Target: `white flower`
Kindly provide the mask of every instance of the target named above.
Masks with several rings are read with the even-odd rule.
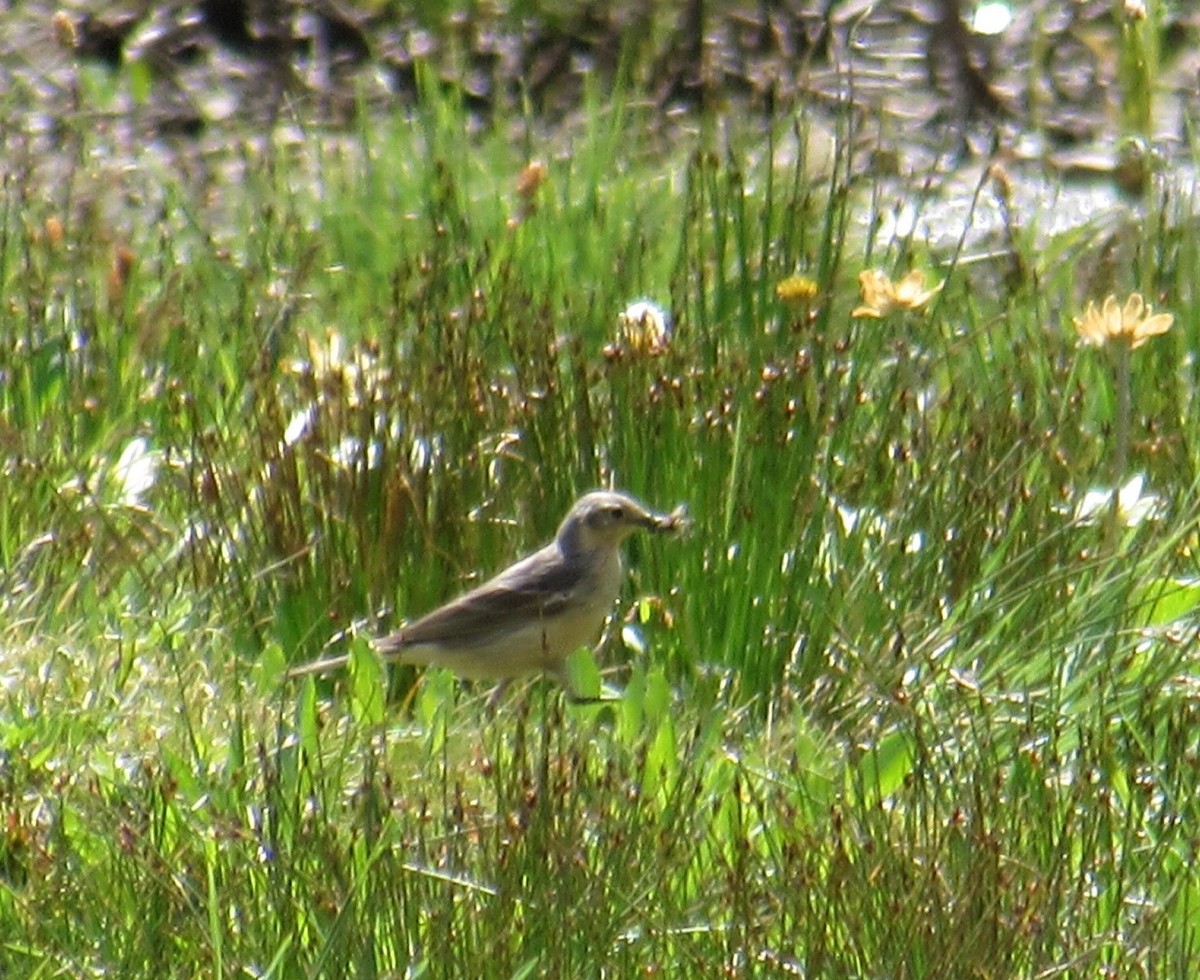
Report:
[[[1145,21],[1148,15],[1147,8],[1145,0],[1124,0],[1123,8],[1126,18],[1130,21]]]
[[[1143,474],[1136,474],[1116,491],[1118,520],[1127,527],[1134,527],[1149,519],[1157,519],[1162,513],[1162,500],[1156,495],[1142,492],[1145,480]],[[1095,523],[1111,510],[1114,490],[1105,488],[1093,488],[1085,493],[1075,509],[1074,518],[1079,523]]]
[[[653,301],[642,299],[630,303],[618,316],[621,338],[630,348],[641,353],[656,353],[665,349],[671,334],[671,319],[669,313],[661,306]]]
[[[364,445],[362,440],[352,435],[345,435],[331,451],[330,458],[343,469],[352,470],[364,463],[368,470],[377,470],[382,460],[383,450],[378,440],[371,440]]]
[[[151,450],[149,440],[143,437],[136,437],[127,444],[112,471],[112,477],[119,502],[125,506],[138,507],[143,505],[143,497],[153,486],[156,480],[160,460],[158,452]]]
[[[971,26],[974,33],[984,35],[997,35],[1003,33],[1010,25],[1014,16],[1012,8],[1008,3],[986,1],[977,6],[971,21]]]
[[[290,447],[295,445],[305,438],[311,429],[316,418],[316,405],[309,405],[295,412],[285,430],[283,441],[285,446]]]
[[[865,535],[881,537],[887,532],[887,522],[877,510],[871,507],[854,508],[833,500],[843,533],[847,538],[860,530]]]

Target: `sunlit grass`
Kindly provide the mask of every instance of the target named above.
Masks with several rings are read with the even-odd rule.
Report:
[[[0,711],[0,961],[12,975],[401,975],[457,976],[798,973],[813,976],[1009,976],[1055,972],[1186,975],[1196,959],[1195,762],[1195,407],[1184,357],[1196,338],[1190,231],[1146,242],[1159,265],[1124,271],[1178,321],[1132,358],[1130,461],[1164,507],[1113,538],[1075,516],[1087,489],[1108,484],[1114,409],[1102,366],[1075,349],[1072,264],[1019,256],[1036,275],[999,295],[936,255],[870,254],[896,283],[915,265],[946,283],[926,305],[853,319],[866,252],[845,162],[827,178],[772,168],[751,128],[651,155],[617,105],[563,146],[472,133],[455,105],[432,98],[412,119],[366,124],[359,135],[239,147],[211,212],[159,160],[121,178],[163,207],[113,218],[79,205],[112,176],[78,168],[66,188],[5,184],[0,409],[3,654]],[[696,526],[687,539],[632,543],[630,585],[597,659],[625,697],[599,706],[569,706],[544,682],[518,684],[494,712],[445,674],[383,676],[354,635],[418,614],[547,537],[579,491],[611,481],[659,508],[687,502]],[[674,328],[660,350],[621,346],[620,311],[642,297],[668,308]],[[332,646],[357,650],[352,670],[333,681],[287,683],[285,668]],[[777,284],[801,273],[814,283],[803,310],[779,300]],[[517,180],[534,156],[548,171],[531,208]]]

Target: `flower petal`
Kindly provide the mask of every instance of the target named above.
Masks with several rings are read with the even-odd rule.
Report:
[[[1141,294],[1135,292],[1130,295],[1125,304],[1122,316],[1122,327],[1124,332],[1131,332],[1132,327],[1141,320],[1149,311],[1145,306],[1144,300]]]
[[[1141,346],[1151,337],[1165,333],[1171,326],[1174,318],[1172,314],[1158,314],[1143,321],[1137,325],[1131,336],[1131,348],[1135,349]]]
[[[1104,302],[1101,313],[1101,318],[1104,334],[1109,340],[1118,336],[1122,333],[1122,312],[1115,295],[1109,295]]]
[[[1089,301],[1082,317],[1073,317],[1073,322],[1076,330],[1083,342],[1090,345],[1101,345],[1106,341],[1107,337],[1102,320],[1094,301]]]

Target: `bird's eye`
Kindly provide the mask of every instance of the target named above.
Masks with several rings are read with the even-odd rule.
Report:
[[[612,506],[609,512],[611,518],[615,521],[619,521],[623,519],[624,515],[624,511],[622,507],[618,506]]]

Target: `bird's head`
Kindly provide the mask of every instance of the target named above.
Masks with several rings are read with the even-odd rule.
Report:
[[[600,490],[587,493],[575,503],[559,528],[558,539],[566,547],[572,546],[584,550],[618,545],[631,534],[641,529],[659,532],[675,532],[683,530],[688,522],[682,506],[668,515],[651,511],[627,495],[618,492]]]

